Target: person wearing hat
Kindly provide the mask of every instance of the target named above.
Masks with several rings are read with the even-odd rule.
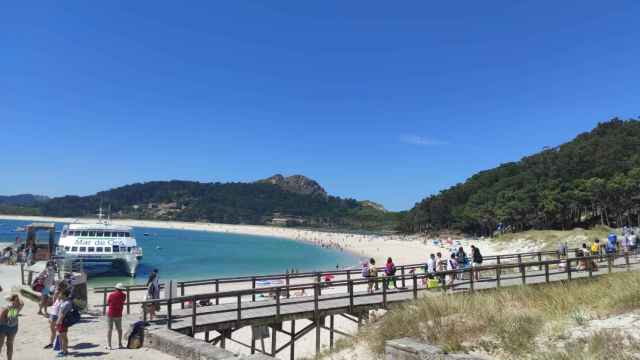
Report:
[[[24,305],[17,294],[10,294],[4,297],[7,303],[2,309],[0,313],[0,353],[6,341],[6,351],[8,360],[12,360],[14,340],[18,330],[18,317],[20,312]]]
[[[107,337],[107,345],[105,349],[112,350],[112,332],[114,323],[118,334],[118,344],[119,348],[123,348],[122,341],[122,318],[123,308],[126,301],[126,295],[124,292],[125,288],[122,283],[117,283],[113,292],[109,294],[107,301],[108,308],[107,313],[107,324],[108,328]]]

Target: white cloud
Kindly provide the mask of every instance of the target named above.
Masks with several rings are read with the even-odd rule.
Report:
[[[412,145],[425,146],[446,145],[447,142],[436,139],[430,137],[415,135],[402,135],[399,140],[403,143]]]

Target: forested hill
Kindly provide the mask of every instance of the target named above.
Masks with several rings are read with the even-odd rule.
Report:
[[[298,188],[284,188],[278,185],[262,181],[254,183],[205,183],[189,181],[157,181],[123,186],[89,196],[64,196],[37,203],[31,203],[26,206],[4,208],[0,205],[0,213],[23,214],[64,217],[94,217],[99,206],[110,207],[112,216],[118,218],[193,221],[201,221],[236,224],[272,224],[288,226],[314,226],[377,230],[394,227],[396,214],[378,210],[352,199],[344,199],[324,194],[310,194],[300,193]],[[292,177],[305,184],[301,176]]]
[[[581,134],[572,141],[511,163],[504,164],[494,169],[481,172],[462,183],[427,198],[416,204],[403,221],[401,229],[408,232],[454,229],[473,234],[491,234],[499,224],[512,231],[532,229],[562,229],[599,224],[617,225],[630,224],[637,225],[640,219],[640,121],[614,119],[599,125],[590,132]]]

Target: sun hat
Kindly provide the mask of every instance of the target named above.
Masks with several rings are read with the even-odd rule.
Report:
[[[122,290],[124,290],[124,285],[122,283],[118,283],[115,285],[115,289]]]

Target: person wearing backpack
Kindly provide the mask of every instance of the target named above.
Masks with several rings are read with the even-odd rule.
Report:
[[[375,264],[375,259],[371,258],[369,262],[368,271],[368,293],[373,293],[374,289],[378,291],[377,276],[377,272],[378,272],[377,268]]]
[[[5,297],[5,299],[8,303],[2,310],[0,313],[0,353],[6,341],[6,351],[8,360],[12,360],[14,342],[18,329],[19,314],[24,305],[17,294],[12,294]]]
[[[393,287],[397,289],[395,273],[396,273],[396,267],[394,263],[393,262],[392,258],[388,257],[385,267],[385,275],[387,278],[387,286],[389,286],[393,283]]]
[[[61,345],[61,352],[56,356],[61,357],[68,355],[68,328],[74,324],[73,320],[75,310],[77,312],[70,298],[70,293],[69,289],[65,289],[62,293],[61,298],[62,302],[59,307],[57,323],[56,324],[56,330],[57,330]]]

